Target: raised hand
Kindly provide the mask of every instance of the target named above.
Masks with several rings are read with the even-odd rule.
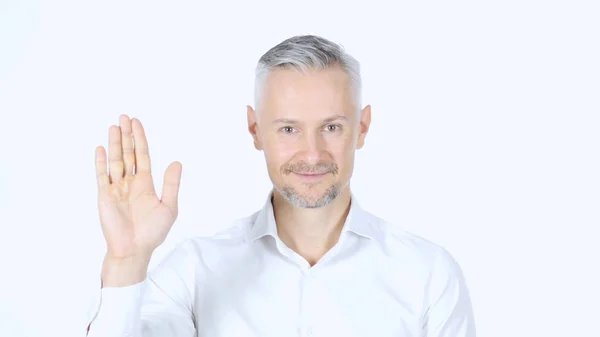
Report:
[[[165,173],[161,197],[157,196],[151,173],[151,166],[148,145],[143,126],[137,118],[130,119],[127,115],[120,115],[119,126],[113,125],[109,129],[108,173],[107,169],[107,156],[104,147],[98,146],[95,152],[96,173],[97,177],[99,215],[103,233],[107,243],[107,259],[115,261],[138,258],[147,259],[158,246],[163,243],[178,214],[178,197],[182,168],[181,162],[174,162],[169,165]]]

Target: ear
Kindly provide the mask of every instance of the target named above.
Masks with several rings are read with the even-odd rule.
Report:
[[[251,106],[247,105],[247,114],[248,130],[250,133],[253,139],[254,143],[254,147],[258,150],[262,150],[262,147],[257,133],[258,129],[257,122],[256,113]]]
[[[360,117],[360,121],[359,132],[356,149],[361,149],[364,145],[365,140],[367,133],[368,133],[371,121],[371,107],[372,106],[368,105],[361,111]]]

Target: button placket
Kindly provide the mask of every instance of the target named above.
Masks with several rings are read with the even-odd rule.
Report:
[[[315,314],[318,312],[318,300],[315,285],[314,275],[313,270],[309,269],[304,272],[302,284],[303,290],[303,295],[302,318],[303,316],[302,322],[301,335],[309,337],[314,335]]]

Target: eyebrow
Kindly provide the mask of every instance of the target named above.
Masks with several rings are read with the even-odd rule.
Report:
[[[284,118],[274,119],[273,123],[293,124],[297,124],[300,122],[294,119]],[[325,119],[323,120],[323,124],[331,123],[332,122],[338,120],[348,120],[348,118],[342,115],[337,115]]]

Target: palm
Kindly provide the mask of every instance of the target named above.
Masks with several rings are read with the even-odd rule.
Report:
[[[102,147],[98,147],[96,153],[96,162],[98,181],[98,209],[103,232],[107,243],[108,253],[115,257],[123,258],[133,256],[140,253],[150,253],[164,241],[177,216],[177,197],[181,173],[181,165],[176,162],[171,164],[165,174],[162,198],[157,197],[151,173],[147,144],[141,123],[137,120],[132,121],[126,116],[121,116],[120,122],[121,128],[111,127],[109,131],[109,159],[110,175],[106,173],[106,155]],[[136,146],[135,150],[131,140],[132,130]]]

